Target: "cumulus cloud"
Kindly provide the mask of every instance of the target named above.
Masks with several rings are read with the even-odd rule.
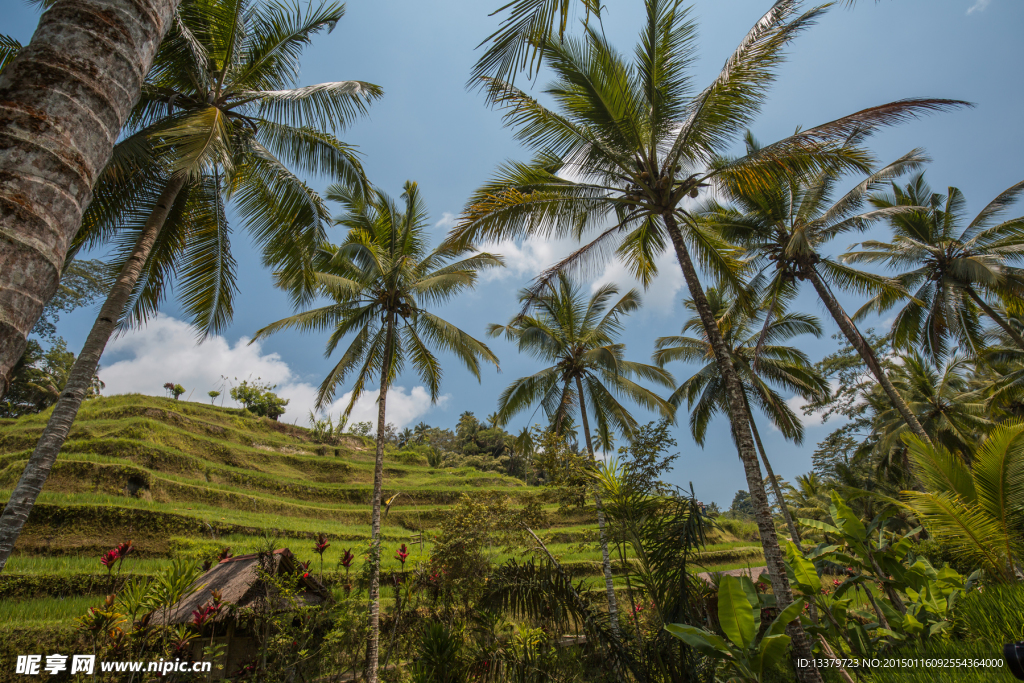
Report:
[[[967,10],[967,14],[969,15],[977,11],[984,11],[990,4],[991,0],[975,0],[974,4]]]
[[[282,420],[304,424],[315,403],[317,386],[302,380],[277,353],[264,353],[259,342],[249,345],[249,338],[242,336],[233,345],[221,335],[213,336],[198,345],[193,330],[185,323],[170,316],[158,316],[146,326],[119,337],[108,344],[106,354],[121,359],[101,368],[100,378],[106,384],[105,395],[133,393],[161,395],[164,382],[173,381],[187,388],[189,392],[183,397],[205,402],[207,390],[222,390],[224,405],[236,405],[227,394],[230,386],[246,379],[257,379],[277,385],[276,394],[291,401]],[[417,420],[431,409],[429,392],[421,385],[408,389],[395,386],[388,393],[388,420],[400,429]],[[377,391],[365,391],[354,407],[349,422],[369,421],[375,424]],[[351,398],[350,391],[333,402],[325,413],[340,414]],[[443,405],[449,399],[445,395],[438,404]]]
[[[668,313],[672,308],[685,284],[681,269],[673,253],[665,249],[656,260],[658,274],[645,292],[640,282],[634,279],[623,263],[617,259],[608,263],[604,271],[591,285],[592,292],[606,284],[617,284],[622,294],[634,287],[642,293],[645,311],[661,314]]]
[[[449,212],[443,212],[440,220],[435,223],[435,228],[438,228],[447,230],[453,228],[457,222],[458,217],[456,214]]]
[[[529,237],[518,243],[510,240],[497,243],[486,243],[479,246],[480,251],[501,255],[505,261],[505,267],[487,270],[482,275],[481,280],[485,282],[510,278],[521,280],[535,277],[543,270],[569,254],[576,248],[577,244],[574,240],[552,240],[535,237]]]

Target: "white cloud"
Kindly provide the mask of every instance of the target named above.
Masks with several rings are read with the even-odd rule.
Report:
[[[645,311],[663,314],[670,312],[685,284],[682,272],[673,252],[665,249],[656,259],[658,274],[645,292],[640,282],[634,279],[621,260],[617,259],[609,263],[602,274],[592,283],[590,290],[594,291],[601,286],[611,283],[619,285],[619,290],[623,293],[634,287],[640,291],[643,298]]]
[[[505,267],[490,269],[482,274],[481,280],[485,282],[510,278],[533,278],[545,269],[571,253],[577,246],[577,242],[571,239],[551,240],[530,236],[518,243],[510,240],[497,243],[486,243],[479,246],[480,251],[501,255],[505,260]]]
[[[443,212],[440,220],[435,223],[435,228],[448,229],[454,227],[457,222],[458,217],[456,214],[449,212]]]
[[[969,15],[977,11],[984,11],[990,4],[991,0],[975,0],[974,4],[967,10],[967,14]]]
[[[100,377],[106,385],[105,395],[129,393],[161,395],[163,383],[174,381],[189,390],[183,398],[205,403],[208,390],[220,390],[224,395],[224,405],[237,405],[227,395],[230,386],[246,379],[257,379],[277,385],[276,394],[291,401],[282,420],[305,425],[309,411],[314,408],[317,387],[300,379],[277,353],[264,354],[259,342],[249,345],[249,338],[242,336],[233,346],[222,336],[214,336],[197,345],[193,330],[185,323],[169,316],[157,316],[144,328],[132,331],[108,343],[107,354],[128,357],[101,368]],[[395,386],[388,393],[388,420],[400,429],[416,421],[431,408],[429,392],[421,385],[408,389]],[[349,422],[369,421],[375,424],[377,391],[365,391],[354,407]],[[336,416],[343,411],[352,395],[348,392],[333,402],[326,412]],[[449,396],[443,396],[438,404],[446,403]],[[230,378],[226,386],[222,376]]]

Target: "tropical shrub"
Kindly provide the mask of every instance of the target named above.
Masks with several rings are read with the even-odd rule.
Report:
[[[229,393],[231,398],[241,403],[246,410],[258,416],[267,417],[276,421],[285,411],[285,406],[289,403],[289,399],[282,399],[272,392],[277,387],[268,383],[262,383],[258,380],[251,383],[247,380],[243,380],[238,386],[232,388]]]

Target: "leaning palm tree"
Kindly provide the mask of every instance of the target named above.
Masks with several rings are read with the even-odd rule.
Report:
[[[804,131],[737,159],[722,158],[760,110],[789,43],[822,13],[821,7],[801,15],[796,1],[780,0],[754,26],[709,86],[696,93],[690,71],[696,46],[696,26],[677,0],[646,0],[643,29],[632,62],[611,47],[600,30],[588,24],[581,38],[549,32],[552,25],[526,6],[546,7],[550,18],[570,0],[522,0],[507,6],[522,13],[509,21],[527,28],[504,35],[523,49],[500,52],[478,74],[492,101],[506,110],[506,121],[515,128],[517,137],[537,152],[531,162],[507,164],[472,196],[449,240],[458,243],[538,236],[546,238],[570,237],[587,243],[540,275],[533,289],[541,293],[559,272],[586,266],[603,257],[619,257],[646,287],[657,274],[657,259],[666,249],[675,254],[723,373],[731,427],[739,449],[756,514],[775,595],[784,607],[792,598],[766,496],[740,380],[730,366],[728,352],[706,300],[697,270],[699,264],[718,278],[736,281],[738,267],[725,244],[693,217],[686,203],[706,186],[739,176],[768,184],[785,183],[794,174],[830,169],[865,169],[871,156],[846,141],[924,113],[962,105],[950,100],[905,100],[877,106]],[[512,73],[530,53],[541,58],[556,80],[544,93],[556,105],[554,111],[508,82],[483,73]],[[811,659],[809,644],[799,626],[794,626],[796,656]],[[807,680],[820,680],[815,668],[799,674]]]
[[[706,292],[709,305],[719,325],[734,367],[742,380],[747,408],[755,404],[786,437],[799,444],[803,438],[803,424],[772,384],[809,399],[829,394],[829,385],[801,350],[781,344],[799,335],[809,334],[820,338],[822,330],[816,316],[800,313],[778,313],[761,329],[765,311],[760,309],[753,313],[741,306],[721,288],[711,287]],[[721,374],[699,317],[693,314],[684,324],[681,335],[657,338],[653,359],[661,367],[670,362],[679,361],[703,365],[672,394],[669,400],[677,408],[685,398],[690,412],[690,430],[696,442],[703,447],[709,422],[717,413],[728,413]],[[799,546],[800,536],[788,508],[780,485],[771,467],[751,410],[750,428],[777,501],[793,539]],[[688,299],[683,302],[686,309],[696,314],[694,300]],[[685,336],[693,330],[699,337]]]
[[[971,465],[942,446],[925,443],[911,434],[905,437],[916,474],[924,483],[924,491],[905,491],[903,495],[907,506],[931,535],[949,544],[953,551],[976,566],[983,567],[989,577],[1000,582],[1019,581],[1022,575],[1021,559],[1024,555],[1024,425],[1016,421],[995,428],[979,447]]]
[[[142,322],[156,310],[166,290],[178,276],[180,301],[203,335],[217,331],[231,319],[235,280],[225,202],[229,200],[262,250],[265,264],[278,269],[279,282],[299,296],[310,293],[311,255],[324,239],[329,216],[319,196],[294,175],[292,168],[358,183],[363,173],[353,150],[324,130],[345,127],[381,92],[375,85],[350,81],[282,90],[297,77],[299,53],[315,34],[334,26],[344,12],[338,5],[303,8],[274,3],[225,5],[217,0],[192,0],[180,11],[178,23],[161,46],[123,139],[103,173],[72,249],[116,246],[112,269],[112,286],[36,448],[0,519],[0,571],[4,566],[87,393],[106,344],[119,323]]]
[[[379,577],[381,511],[387,394],[406,365],[410,364],[430,391],[432,402],[440,398],[441,366],[430,346],[455,354],[479,381],[481,359],[497,366],[499,361],[487,346],[430,311],[428,307],[445,303],[475,286],[478,270],[501,265],[501,258],[484,252],[464,257],[466,250],[443,245],[431,251],[427,242],[431,225],[416,183],[405,183],[401,207],[380,190],[334,186],[326,196],[341,203],[345,212],[337,222],[349,230],[345,242],[339,247],[327,247],[321,254],[321,269],[314,275],[319,292],[334,302],[281,320],[258,330],[252,341],[281,330],[331,331],[326,351],[329,357],[345,337],[354,335],[351,343],[318,388],[317,409],[330,405],[338,388],[350,378],[355,378],[342,419],[346,419],[370,382],[379,382],[376,455],[373,490],[368,669],[367,680],[377,682],[379,642]]]
[[[892,163],[874,172],[837,199],[834,190],[842,175],[834,169],[824,169],[779,183],[772,183],[760,178],[731,177],[724,185],[723,192],[733,204],[728,207],[712,205],[705,211],[705,220],[726,240],[743,248],[757,274],[769,280],[765,287],[769,301],[766,322],[770,322],[783,296],[790,292],[795,282],[809,282],[842,332],[864,361],[886,396],[913,432],[926,441],[928,437],[907,402],[894,387],[876,354],[836,298],[833,287],[871,293],[894,299],[906,296],[906,290],[889,278],[850,268],[824,252],[825,247],[832,239],[852,231],[864,230],[878,220],[910,211],[913,207],[894,207],[860,211],[870,193],[892,178],[919,167],[926,159],[920,151],[914,150]],[[748,133],[747,140],[748,153],[756,153],[761,146]]]
[[[549,365],[535,374],[515,380],[499,397],[496,423],[504,425],[515,415],[537,404],[543,407],[555,433],[564,433],[578,413],[589,455],[594,461],[595,451],[590,426],[590,413],[595,417],[598,433],[608,434],[612,428],[629,437],[638,425],[628,409],[617,399],[618,395],[646,408],[659,411],[665,417],[674,418],[674,407],[631,378],[636,377],[655,382],[670,389],[675,386],[671,376],[661,368],[625,360],[624,344],[614,342],[622,330],[622,318],[641,307],[640,295],[633,289],[614,302],[619,290],[613,285],[603,286],[586,299],[578,286],[563,275],[540,296],[526,290],[521,296],[529,308],[528,313],[515,316],[508,325],[490,324],[488,332],[491,337],[502,335],[516,343],[520,352],[530,354]],[[594,497],[597,513],[611,626],[618,633],[617,608],[601,498],[595,490]]]
[[[869,199],[876,208],[923,207],[917,211],[895,213],[888,220],[894,235],[890,241],[870,240],[860,244],[861,249],[843,254],[843,263],[881,264],[898,270],[894,279],[914,296],[897,314],[892,329],[893,341],[898,348],[921,347],[935,363],[941,363],[950,352],[950,342],[977,357],[986,347],[979,311],[996,323],[1018,348],[1024,350],[1024,338],[988,300],[992,298],[1017,301],[1024,293],[1024,269],[1014,266],[1024,258],[1024,216],[1003,220],[998,220],[1024,190],[1024,180],[1000,194],[964,227],[965,198],[959,189],[950,186],[945,196],[931,191],[922,174],[917,174],[904,188],[893,184],[891,194],[878,194]],[[872,313],[883,313],[900,303],[901,299],[881,294],[875,296],[854,315],[855,320]]]
[[[0,86],[0,129],[7,132],[0,137],[0,204],[7,208],[0,213],[0,398],[8,391],[11,371],[25,349],[27,337],[57,289],[69,245],[78,230],[95,183],[138,96],[161,39],[173,24],[178,0],[79,0],[62,2],[42,16],[29,44],[4,65]],[[8,55],[14,45],[7,43]]]

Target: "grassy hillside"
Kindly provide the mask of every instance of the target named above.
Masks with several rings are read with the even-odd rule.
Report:
[[[332,544],[323,559],[325,579],[337,578],[340,553],[351,547],[357,556],[355,573],[369,538],[374,444],[360,437],[348,437],[338,447],[314,444],[305,429],[253,416],[245,411],[150,396],[128,395],[86,401],[0,582],[0,623],[65,622],[83,613],[83,595],[102,595],[111,588],[99,555],[123,541],[131,540],[140,552],[123,567],[126,574],[153,574],[177,557],[209,559],[227,546],[237,555],[254,549],[267,535],[305,559],[311,559],[314,534],[327,533]],[[600,555],[593,540],[594,522],[590,509],[561,515],[542,489],[526,486],[519,480],[470,468],[432,468],[422,459],[395,454],[385,458],[384,497],[400,493],[384,522],[384,570],[398,568],[391,549],[423,532],[425,543],[412,547],[412,562],[426,561],[432,529],[451,504],[463,495],[502,494],[519,503],[537,499],[547,514],[548,526],[541,532],[553,552],[579,575],[598,576]],[[0,421],[0,501],[5,501],[21,473],[49,414]],[[705,554],[708,567],[723,568],[760,564],[760,549],[755,541],[725,535]],[[508,556],[494,549],[495,561]]]

